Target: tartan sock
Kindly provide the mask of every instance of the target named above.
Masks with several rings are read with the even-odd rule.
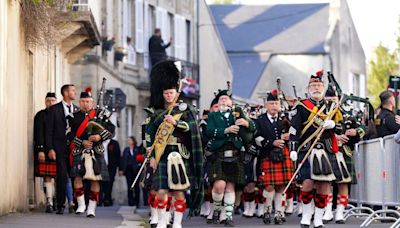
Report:
[[[210,193],[205,193],[204,196],[204,201],[212,202],[210,201],[212,201],[212,197]]]
[[[327,204],[330,203],[332,203],[333,197],[332,193],[329,193],[327,196]]]
[[[167,197],[164,199],[158,199],[158,197],[155,197],[155,198],[154,202],[153,207],[157,209],[162,209],[167,208],[168,202],[168,197]]]
[[[308,192],[302,191],[300,191],[300,193],[299,200],[301,196],[301,199],[304,204],[308,204],[311,203],[312,200],[314,196],[313,191]]]
[[[175,200],[174,205],[175,211],[178,212],[184,213],[186,209],[186,203],[185,199],[181,199],[179,200]]]
[[[222,193],[220,194],[213,191],[212,192],[212,196],[214,203],[214,210],[216,211],[220,211],[221,209],[222,201],[224,197],[224,194]]]
[[[348,196],[346,195],[338,195],[337,198],[337,203],[338,205],[341,204],[345,206],[346,208],[348,204]]]
[[[90,200],[98,202],[99,198],[99,192],[97,192],[91,191],[88,197],[89,199]]]
[[[232,220],[234,208],[235,196],[235,192],[225,192],[224,199],[224,204],[226,217],[231,220]]]
[[[328,196],[327,194],[316,194],[314,199],[315,203],[315,207],[320,208],[325,208],[327,204],[327,200]]]
[[[244,193],[242,194],[243,198],[243,201],[247,202],[251,202],[255,200],[255,196],[254,192],[252,193]]]
[[[83,195],[84,195],[84,188],[82,187],[78,188],[75,188],[74,190],[74,194],[75,198],[77,198]]]

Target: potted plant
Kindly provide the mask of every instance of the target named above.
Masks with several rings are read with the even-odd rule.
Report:
[[[118,46],[120,47],[115,48],[114,55],[114,60],[117,61],[122,61],[123,59],[123,58],[127,53],[125,48]]]

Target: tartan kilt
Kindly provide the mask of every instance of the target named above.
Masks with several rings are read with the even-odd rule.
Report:
[[[288,184],[294,173],[294,164],[289,155],[289,151],[287,147],[284,147],[283,152],[284,156],[284,161],[280,162],[271,162],[268,157],[268,156],[261,161],[260,168],[260,174],[258,178],[259,186],[266,187],[270,185],[276,186],[277,185],[284,185]]]
[[[35,176],[38,177],[56,177],[57,173],[56,174],[57,169],[56,162],[57,161],[53,160],[46,159],[44,162],[38,161],[35,167]]]
[[[312,179],[311,177],[311,173],[310,156],[308,156],[303,165],[299,171],[296,177],[296,180],[301,181],[307,180],[308,179]],[[331,165],[333,173],[335,176],[337,181],[342,179],[342,177],[337,161],[335,154],[334,154],[330,152],[326,151],[327,157],[328,155],[328,160]],[[307,152],[308,151],[301,151],[298,153],[297,166],[298,166],[303,159]]]
[[[211,183],[218,180],[222,180],[226,182],[230,182],[242,186],[246,184],[245,179],[245,169],[244,165],[240,159],[239,157],[236,161],[228,162],[224,162],[220,159],[216,158],[212,161],[211,160],[211,165],[209,175],[209,179]]]
[[[357,184],[357,177],[355,169],[354,161],[352,157],[350,157],[345,153],[343,153],[343,156],[346,163],[347,168],[349,171],[352,179],[350,183],[351,184]]]
[[[244,164],[245,168],[245,178],[246,184],[253,183],[257,182],[256,166],[256,162],[257,162],[256,158],[253,158],[251,161],[246,164]]]
[[[82,166],[84,165],[82,159],[82,153],[78,153],[77,155],[73,155],[72,158],[72,165],[70,175],[72,178],[75,177],[82,177],[81,173],[80,172]],[[99,154],[95,152],[95,157],[98,164],[100,168],[100,174],[102,178],[102,181],[108,181],[110,180],[109,175],[108,168],[105,162],[105,160],[103,154]]]
[[[155,190],[164,189],[169,189],[168,181],[167,160],[168,155],[174,151],[165,151],[161,157],[156,170],[153,174],[152,177],[152,184],[151,188]],[[182,158],[184,162],[188,178],[190,183],[193,183],[194,179],[193,174],[192,176],[190,170],[191,172],[189,161],[190,160]]]

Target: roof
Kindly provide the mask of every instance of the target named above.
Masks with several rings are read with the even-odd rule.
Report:
[[[215,24],[231,63],[233,70],[233,94],[243,98],[250,97],[272,54],[316,54],[325,53],[324,48],[329,27],[329,3],[321,3],[319,4],[284,4],[255,6],[251,5],[209,5],[214,18]]]

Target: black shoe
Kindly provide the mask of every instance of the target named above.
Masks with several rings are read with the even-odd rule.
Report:
[[[309,225],[301,224],[301,228],[309,228],[311,226]]]
[[[69,215],[70,214],[74,214],[75,212],[75,210],[74,205],[70,205],[68,208]]]
[[[157,224],[150,224],[150,227],[152,228],[156,228],[157,226]]]
[[[235,226],[233,220],[231,218],[227,218],[225,221],[225,222],[224,226],[229,227],[234,227]]]
[[[267,225],[271,223],[271,215],[269,213],[265,213],[263,217],[263,221],[264,223],[265,224]]]
[[[225,220],[222,220],[218,223],[222,224],[225,224],[226,222],[226,218]]]
[[[279,211],[274,218],[274,223],[277,225],[282,225],[284,222],[284,220],[282,215]]]
[[[64,214],[64,207],[60,207],[62,208],[57,208],[56,214],[59,214],[60,215]]]
[[[240,213],[240,208],[239,207],[235,207],[234,212],[235,215],[239,215]]]
[[[324,224],[326,224],[334,220],[333,219],[333,218],[329,220],[322,220]]]
[[[219,224],[219,220],[221,211],[216,211],[214,210],[213,214],[212,223],[215,224]]]
[[[45,212],[48,213],[53,213],[53,206],[49,204],[46,206],[46,208]]]
[[[345,221],[343,220],[339,220],[334,222],[336,222],[336,224],[345,224]]]

